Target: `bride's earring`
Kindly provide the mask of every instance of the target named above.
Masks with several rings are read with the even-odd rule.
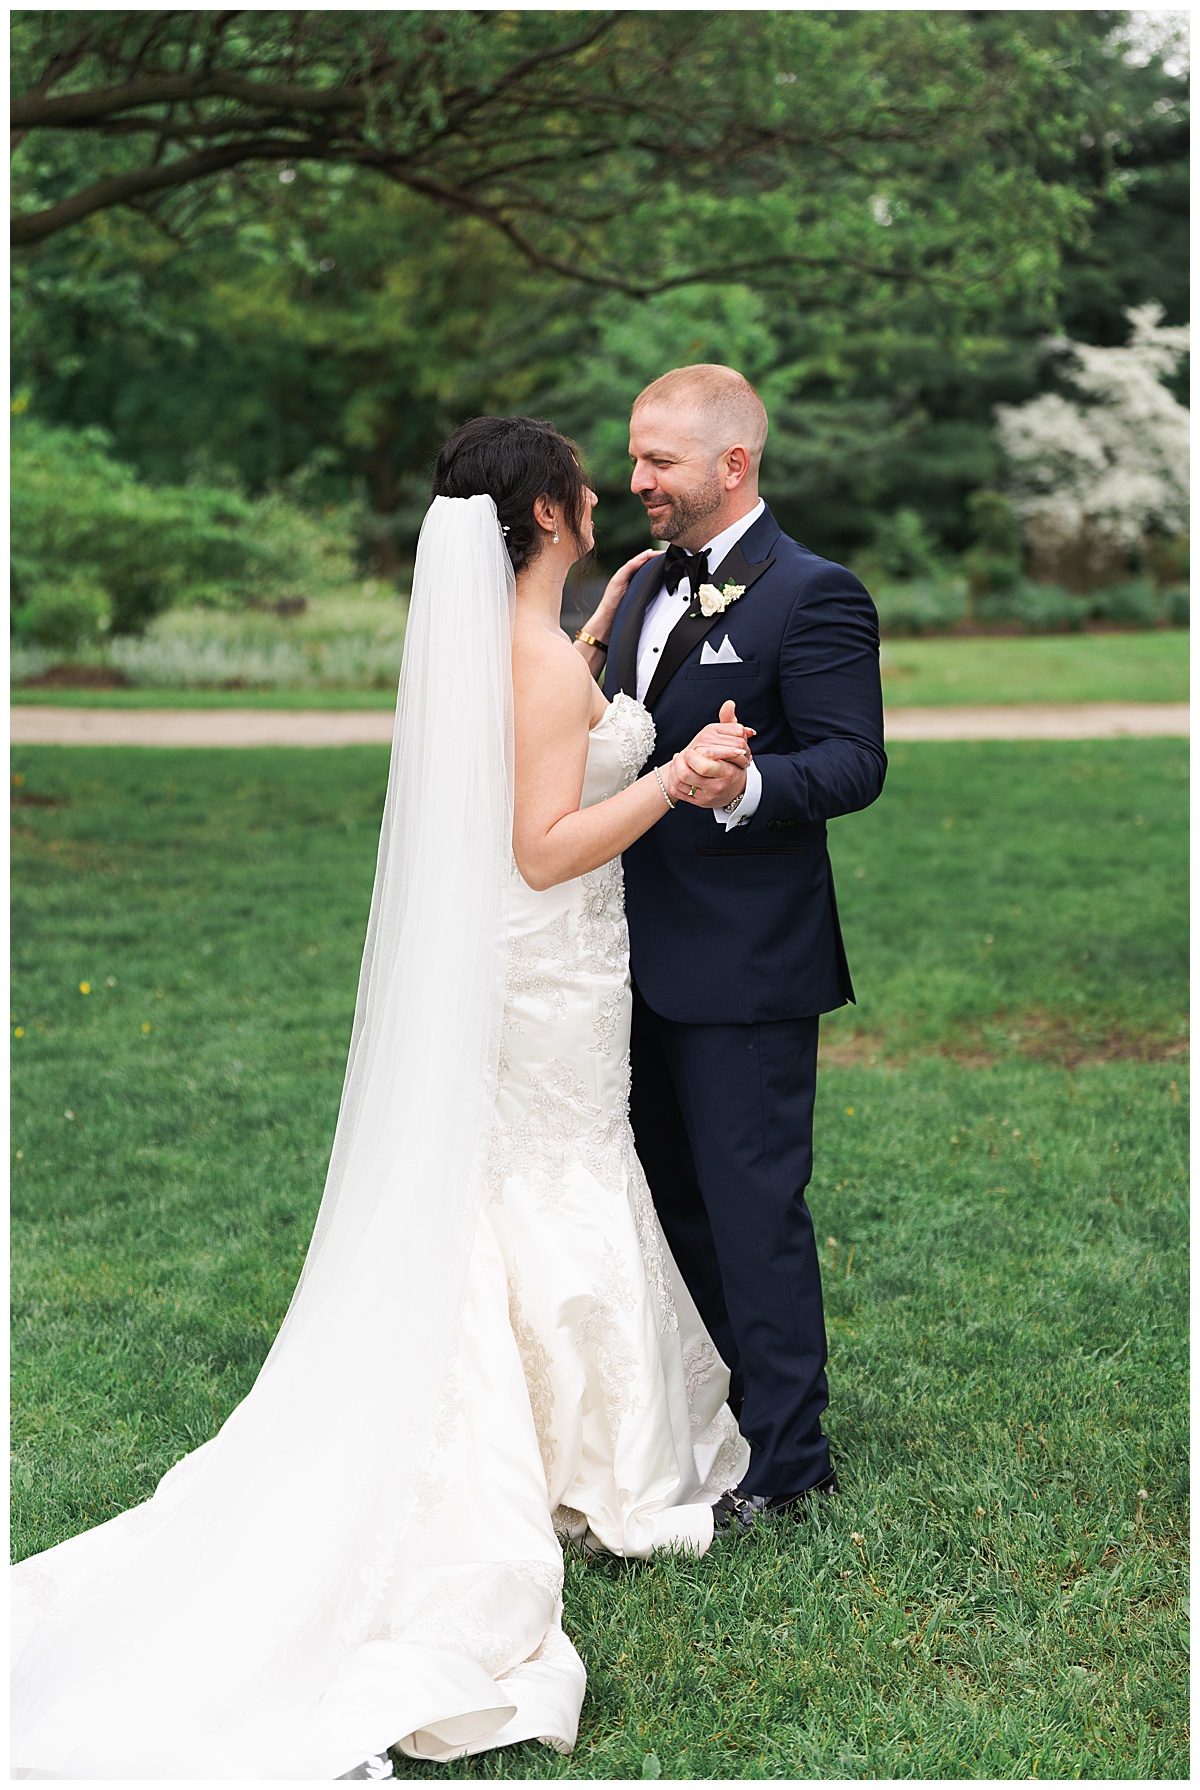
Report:
[[[554,544],[558,544],[559,540],[559,535],[557,525],[555,523],[554,531],[552,539]]]

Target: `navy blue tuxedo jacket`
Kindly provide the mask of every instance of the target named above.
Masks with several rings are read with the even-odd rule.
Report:
[[[645,698],[658,730],[653,763],[664,764],[718,714],[724,699],[735,699],[739,720],[757,730],[750,747],[762,777],[762,800],[749,823],[726,831],[708,811],[682,803],[623,854],[633,977],[649,1006],[668,1019],[690,1023],[751,1023],[816,1015],[854,1000],[839,924],[826,836],[828,819],[867,807],[881,793],[885,772],[877,613],[865,588],[852,574],[783,534],[768,508],[709,576],[714,584],[744,584],[745,592],[720,616],[705,619],[696,600],[670,633]],[[647,606],[661,586],[661,558],[635,576],[614,620],[604,687],[636,695],[637,646]],[[702,642],[711,635],[714,648],[728,638],[741,663],[701,665]]]

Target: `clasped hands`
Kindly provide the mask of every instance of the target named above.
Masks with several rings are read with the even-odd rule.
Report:
[[[727,700],[721,705],[719,722],[709,724],[665,767],[663,772],[671,799],[702,808],[714,809],[726,806],[744,791],[750,756],[749,741],[756,731],[737,722],[735,701]]]

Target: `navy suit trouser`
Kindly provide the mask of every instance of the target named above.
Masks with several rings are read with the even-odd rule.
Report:
[[[751,1446],[751,1464],[739,1489],[747,1495],[781,1496],[809,1488],[830,1471],[829,1449],[819,1421],[828,1403],[827,1350],[818,1256],[804,1192],[812,1173],[812,1133],[819,1017],[746,1024],[688,1024],[667,1020],[649,1007],[633,988],[631,1117],[636,1145],[668,1243],[713,1341],[731,1371],[731,1404],[741,1402],[740,1429]]]

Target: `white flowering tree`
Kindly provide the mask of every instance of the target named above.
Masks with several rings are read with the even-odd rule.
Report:
[[[1150,302],[1127,312],[1133,331],[1126,346],[1104,348],[1054,337],[1046,347],[1063,355],[1061,374],[1071,396],[1049,392],[1021,406],[997,406],[997,435],[1008,464],[1010,497],[1022,520],[1036,566],[1068,573],[1070,583],[1088,583],[1125,560],[1149,533],[1176,535],[1187,532],[1188,516],[1189,413],[1162,383],[1189,350],[1189,328],[1162,326],[1163,307]]]

